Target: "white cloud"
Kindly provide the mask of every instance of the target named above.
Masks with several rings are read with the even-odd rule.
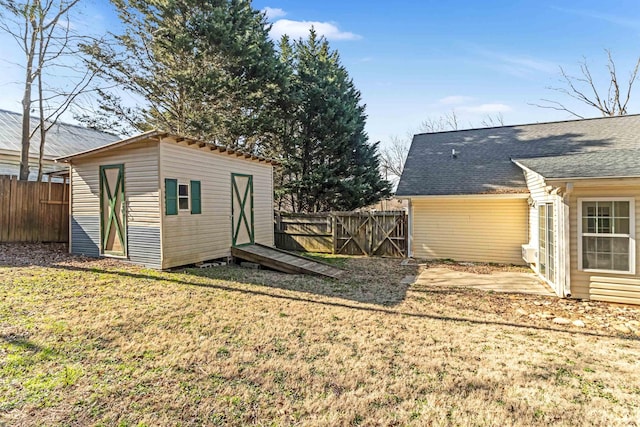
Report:
[[[326,37],[326,39],[331,41],[342,40],[356,40],[361,39],[361,36],[350,32],[341,31],[335,24],[329,22],[307,21],[299,21],[284,19],[280,19],[273,23],[271,31],[271,35],[274,39],[278,39],[285,34],[294,39],[303,38],[307,38],[312,27],[314,28],[318,35]]]
[[[471,113],[480,113],[485,114],[502,113],[511,111],[512,109],[511,107],[505,104],[499,103],[485,103],[487,104],[482,104],[474,106],[470,106],[460,107],[460,110]]]
[[[283,9],[279,8],[266,7],[261,10],[265,13],[267,20],[271,20],[286,16],[288,14]]]
[[[439,99],[438,102],[439,104],[448,105],[455,105],[464,104],[473,101],[473,97],[457,95],[452,95],[454,96],[449,96]]]

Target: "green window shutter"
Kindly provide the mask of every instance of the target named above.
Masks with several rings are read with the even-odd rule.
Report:
[[[176,179],[165,178],[165,207],[166,215],[178,215],[178,204],[177,189],[178,185]]]
[[[190,181],[191,201],[191,214],[201,214],[201,185],[200,181],[194,181]]]

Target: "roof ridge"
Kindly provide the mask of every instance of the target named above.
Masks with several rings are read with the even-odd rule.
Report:
[[[631,114],[614,116],[593,117],[578,119],[573,119],[550,121],[531,123],[526,123],[500,126],[478,127],[466,129],[449,130],[433,132],[423,132],[414,134],[414,136],[425,135],[432,135],[465,132],[483,130],[502,129],[527,126],[533,126],[554,124],[576,122],[592,121],[596,120],[619,119],[631,117],[640,117],[640,112],[635,114]]]

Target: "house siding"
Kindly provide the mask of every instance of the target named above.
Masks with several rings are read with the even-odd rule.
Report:
[[[72,195],[71,218],[71,253],[99,256],[100,228],[100,186],[99,171],[101,165],[124,164],[125,190],[125,197],[127,209],[127,259],[132,262],[158,269],[161,265],[160,213],[158,177],[158,142],[145,142],[132,147],[125,147],[117,149],[85,159],[80,158],[73,160],[71,186]]]
[[[160,182],[164,193],[164,182],[166,178],[177,179],[179,184],[189,184],[189,180],[199,180],[201,184],[201,214],[191,214],[189,210],[179,210],[177,215],[165,215],[164,195],[161,200],[163,259],[162,268],[167,268],[230,256],[230,249],[232,245],[231,226],[231,173],[253,175],[254,215],[255,242],[270,246],[274,245],[273,214],[273,170],[271,165],[263,162],[247,160],[230,155],[192,146],[185,146],[165,141],[160,144]]]
[[[438,259],[453,259],[457,261],[488,262],[523,265],[520,246],[528,241],[528,206],[525,198],[445,198],[423,199],[411,199],[412,211],[412,253],[415,258]]]
[[[640,235],[640,220],[638,216],[640,212],[640,180],[631,180],[623,185],[595,185],[574,183],[574,188],[570,195],[570,233],[571,285],[572,297],[620,303],[640,304],[640,277],[637,273],[640,265],[640,254],[637,245],[637,240]],[[578,199],[590,197],[596,198],[627,197],[633,197],[635,201],[636,269],[636,274],[619,274],[595,272],[578,271],[579,262],[578,253]]]

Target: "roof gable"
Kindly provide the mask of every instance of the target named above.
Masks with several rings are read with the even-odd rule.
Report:
[[[501,193],[527,192],[527,187],[522,171],[511,159],[518,159],[553,156],[564,156],[574,154],[616,150],[637,150],[640,146],[640,115],[626,116],[488,128],[415,135],[405,165],[396,194],[400,196]],[[457,153],[453,157],[452,149]]]

